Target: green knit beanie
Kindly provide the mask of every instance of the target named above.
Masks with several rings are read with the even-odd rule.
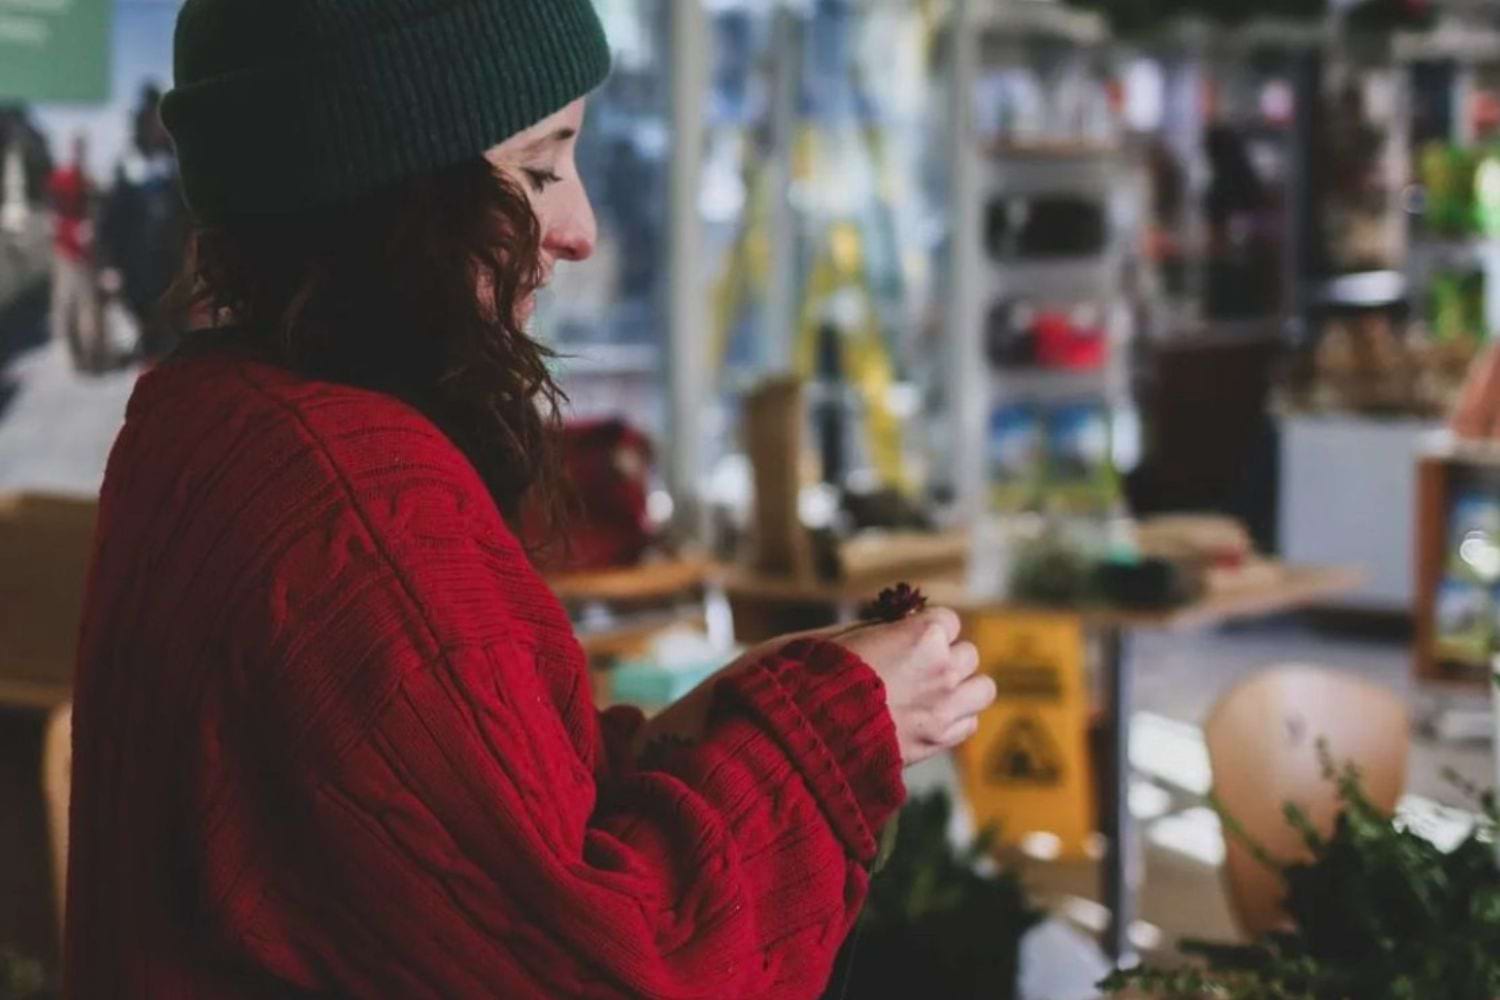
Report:
[[[200,220],[210,223],[243,216],[288,213],[352,200],[405,177],[471,159],[592,91],[608,73],[611,55],[591,0],[187,0],[178,18],[175,40],[175,88],[163,100],[162,117],[175,142],[187,201]]]

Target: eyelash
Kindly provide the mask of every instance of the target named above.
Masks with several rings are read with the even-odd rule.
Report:
[[[529,168],[524,171],[535,190],[540,193],[549,186],[560,181],[561,177],[552,170],[534,169]]]

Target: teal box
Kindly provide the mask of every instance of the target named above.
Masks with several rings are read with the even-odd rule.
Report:
[[[725,665],[718,662],[672,667],[667,667],[652,661],[627,661],[618,665],[610,674],[612,695],[616,702],[647,706],[664,706],[679,700]]]

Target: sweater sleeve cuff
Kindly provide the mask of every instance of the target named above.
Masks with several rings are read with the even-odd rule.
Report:
[[[745,706],[767,726],[803,776],[850,855],[868,865],[877,853],[877,833],[904,801],[905,793],[898,741],[881,680],[867,664],[841,646],[821,640],[799,640],[721,682],[717,693]]]

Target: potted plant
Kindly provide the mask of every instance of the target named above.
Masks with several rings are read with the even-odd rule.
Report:
[[[886,865],[872,879],[870,895],[858,927],[844,995],[850,998],[883,997],[941,997],[945,1000],[1011,1000],[1016,996],[1021,938],[1043,918],[1030,904],[1015,872],[994,870],[993,831],[982,835],[966,850],[955,850],[947,835],[953,806],[945,793],[938,792],[912,800],[901,814],[895,845]]]

